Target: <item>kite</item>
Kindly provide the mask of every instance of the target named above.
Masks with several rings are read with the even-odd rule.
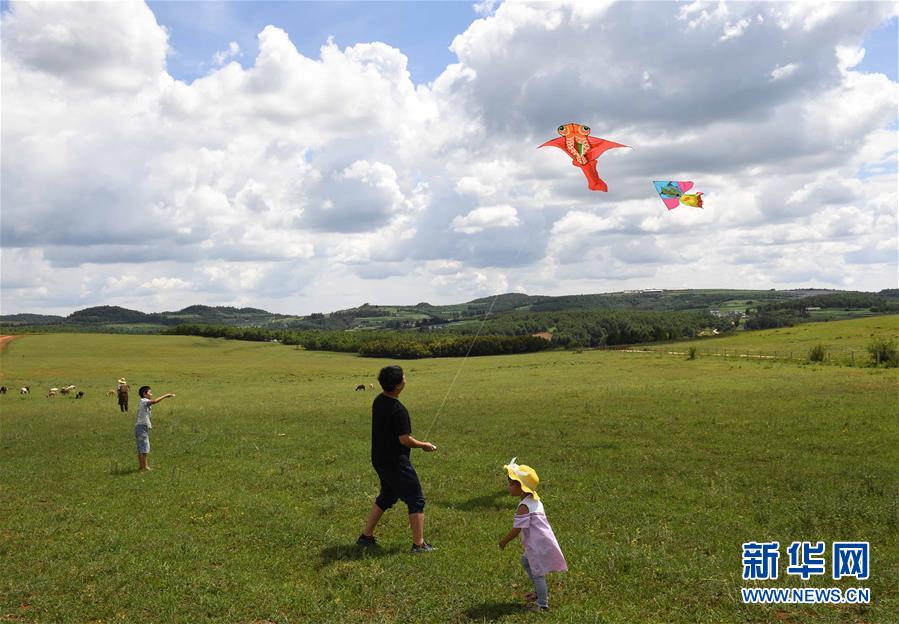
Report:
[[[600,155],[609,149],[628,146],[588,135],[591,127],[572,123],[568,123],[558,127],[557,131],[561,136],[540,145],[538,149],[547,146],[556,146],[572,158],[572,164],[582,170],[588,182],[588,186],[590,190],[607,192],[608,188],[607,184],[598,176],[596,165],[596,161]]]
[[[662,200],[665,204],[669,211],[677,207],[681,204],[693,207],[703,208],[702,192],[687,193],[695,184],[691,181],[654,181],[653,183]]]

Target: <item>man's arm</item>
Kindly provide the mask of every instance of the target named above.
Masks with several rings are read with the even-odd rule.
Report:
[[[425,442],[419,441],[409,434],[399,436],[399,440],[400,444],[407,448],[413,449],[414,448],[419,448],[427,452],[431,452],[436,450],[436,446],[429,442]]]
[[[154,405],[158,403],[167,398],[173,397],[177,396],[173,393],[168,393],[156,399],[154,399],[150,401],[150,405]]]

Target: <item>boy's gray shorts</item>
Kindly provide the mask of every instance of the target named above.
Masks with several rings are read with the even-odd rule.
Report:
[[[150,452],[149,429],[147,425],[135,425],[135,434],[137,446],[137,452],[140,454],[146,454]]]

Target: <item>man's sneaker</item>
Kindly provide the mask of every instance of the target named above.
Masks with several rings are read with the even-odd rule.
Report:
[[[541,606],[534,602],[529,602],[525,607],[527,611],[532,612],[538,612],[540,613],[548,611],[548,606]]]
[[[437,548],[426,542],[423,542],[421,546],[413,544],[411,550],[411,552],[415,554],[422,553],[431,552],[437,550]]]
[[[366,547],[371,546],[377,546],[378,544],[376,538],[373,536],[367,536],[361,533],[359,537],[356,541],[356,545]]]

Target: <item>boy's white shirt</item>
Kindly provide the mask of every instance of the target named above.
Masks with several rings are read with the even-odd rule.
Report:
[[[140,398],[137,413],[137,418],[136,425],[147,425],[149,429],[153,427],[150,420],[152,404],[151,403],[151,399],[145,398]]]

